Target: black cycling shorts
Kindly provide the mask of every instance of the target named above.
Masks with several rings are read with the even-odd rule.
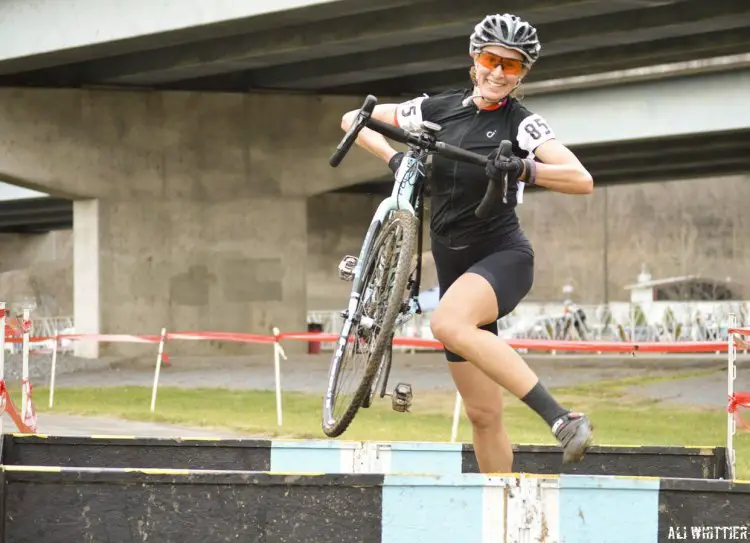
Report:
[[[476,273],[486,279],[494,290],[498,307],[497,320],[509,314],[529,292],[533,284],[534,264],[534,254],[528,241],[514,242],[492,240],[461,248],[450,248],[439,241],[432,236],[432,250],[439,284],[440,298],[457,279],[466,272]],[[451,362],[460,362],[466,360],[445,348],[446,359]],[[498,334],[497,321],[479,327]]]

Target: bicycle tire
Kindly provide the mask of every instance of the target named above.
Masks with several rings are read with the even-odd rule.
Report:
[[[380,329],[367,362],[365,373],[350,403],[339,420],[333,420],[333,409],[329,402],[334,403],[331,393],[331,383],[338,383],[341,360],[337,360],[339,349],[335,348],[329,372],[329,385],[324,398],[322,425],[324,433],[330,437],[337,437],[344,433],[351,423],[362,404],[365,397],[369,395],[376,372],[382,361],[384,349],[391,340],[397,316],[401,310],[404,295],[410,273],[410,268],[416,244],[417,218],[411,213],[402,209],[393,212],[378,234],[363,269],[366,279],[363,283],[363,293],[372,277],[372,272],[377,261],[380,251],[400,224],[404,230],[393,275],[392,288],[388,295],[385,313],[379,325]],[[345,322],[342,334],[350,335]]]

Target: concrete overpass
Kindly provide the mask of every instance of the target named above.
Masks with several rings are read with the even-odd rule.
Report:
[[[467,5],[450,0],[385,0],[374,4],[363,0],[287,0],[237,3],[200,0],[165,0],[157,4],[135,0],[123,11],[114,0],[75,0],[71,2],[8,0],[0,4],[0,23],[5,38],[0,46],[0,87],[162,90],[319,95],[342,94],[360,98],[369,93],[396,99],[468,84],[467,37],[480,17],[500,9],[494,0],[477,0]],[[527,103],[548,116],[563,140],[588,159],[599,183],[656,180],[679,177],[686,168],[699,174],[716,166],[731,173],[746,171],[745,153],[745,114],[734,124],[735,110],[747,87],[746,72],[741,78],[727,72],[750,65],[750,3],[732,0],[514,0],[501,6],[536,23],[544,44],[542,58],[526,80]],[[643,160],[643,150],[655,148],[652,138],[659,138],[658,171],[640,171],[634,159],[629,167],[619,164],[624,149],[633,149]],[[728,112],[694,118],[683,113],[695,92]],[[624,102],[628,109],[615,121],[597,122],[614,113],[609,104]],[[707,154],[705,132],[715,133],[711,140],[722,156],[708,153],[708,162],[694,159]],[[667,63],[678,63],[676,70],[648,68]],[[382,180],[376,178],[356,180],[367,187]],[[684,79],[684,75],[708,74],[704,79]],[[670,82],[651,82],[667,76],[679,78]],[[582,126],[586,117],[598,120],[589,127]],[[655,111],[658,118],[641,121]],[[728,58],[727,62],[711,62],[718,57]],[[732,140],[730,146],[716,144],[720,141]]]
[[[76,0],[69,2],[9,0],[0,5],[3,41],[0,47],[0,146],[0,177],[74,202],[76,327],[83,332],[153,332],[163,326],[176,329],[266,330],[272,323],[286,330],[303,329],[307,269],[299,262],[307,252],[308,198],[382,180],[383,164],[358,150],[336,171],[327,166],[327,159],[341,135],[337,122],[342,111],[358,106],[367,92],[389,100],[467,83],[467,37],[477,19],[498,9],[496,3],[479,0],[466,9],[449,0],[419,1],[389,0],[373,5],[361,0],[246,3],[165,0],[157,4],[136,0],[124,11],[112,1]],[[545,45],[544,56],[529,79],[529,103],[549,118],[559,135],[582,155],[599,182],[635,182],[724,170],[747,171],[747,110],[735,110],[747,88],[747,70],[697,70],[688,77],[664,79],[657,73],[608,86],[554,89],[547,86],[560,78],[741,53],[750,50],[750,4],[724,0],[576,0],[562,1],[528,0],[502,6],[537,22]],[[709,103],[698,115],[685,115],[686,107]],[[350,211],[343,203],[335,211]]]
[[[500,9],[526,17],[538,26],[544,52],[528,83],[671,62],[709,58],[745,52],[750,49],[750,4],[733,0],[511,0],[499,4],[494,0],[476,0],[466,3],[453,0],[284,0],[252,2],[210,2],[203,0],[132,0],[125,11],[115,0],[74,0],[70,2],[6,0],[0,6],[4,40],[0,47],[0,85],[56,87],[103,87],[245,92],[291,91],[295,92],[358,95],[411,95],[466,84],[469,65],[467,39],[476,21]]]
[[[499,9],[495,0],[478,0],[466,5],[450,0],[385,0],[376,4],[361,0],[286,0],[242,3],[199,0],[166,0],[157,4],[135,0],[123,11],[114,0],[75,0],[71,2],[8,0],[0,5],[0,24],[5,38],[0,46],[0,86],[85,89],[267,93],[362,97],[369,93],[396,99],[468,84],[467,37],[480,17]],[[525,92],[529,105],[549,117],[560,138],[586,158],[599,183],[658,181],[706,171],[733,173],[747,171],[747,108],[741,106],[750,82],[745,71],[750,62],[750,3],[733,0],[514,0],[501,6],[536,23],[543,43],[543,56],[527,79]],[[358,178],[349,186],[330,187],[334,190],[381,190],[382,171],[371,178]],[[684,112],[696,102],[712,104],[712,115],[690,116]],[[650,158],[659,161],[659,168],[643,170]],[[652,69],[667,62],[677,68]],[[612,111],[613,102],[626,106]]]

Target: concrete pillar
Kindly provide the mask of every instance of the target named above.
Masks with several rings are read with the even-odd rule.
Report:
[[[73,249],[74,325],[77,334],[97,334],[103,332],[101,325],[100,312],[101,291],[100,286],[100,264],[101,260],[99,251],[100,233],[99,200],[82,200],[74,203],[74,245]],[[99,356],[99,344],[95,342],[75,342],[75,354],[84,357],[95,358]]]
[[[306,208],[304,198],[257,197],[215,202],[183,201],[136,201],[96,200],[75,203],[75,300],[77,329],[85,333],[125,333],[158,335],[163,326],[172,331],[207,331],[266,333],[274,326],[287,331],[303,331],[305,327],[306,291]],[[174,342],[168,352],[247,352],[256,350],[230,343],[205,344]],[[80,356],[98,356],[93,346],[82,346]],[[117,352],[133,352],[137,350],[117,347]]]

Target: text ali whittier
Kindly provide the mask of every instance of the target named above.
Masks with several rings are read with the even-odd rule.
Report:
[[[750,540],[748,526],[742,525],[737,525],[733,526],[670,526],[667,539],[672,540],[697,541],[695,540],[717,541]]]

